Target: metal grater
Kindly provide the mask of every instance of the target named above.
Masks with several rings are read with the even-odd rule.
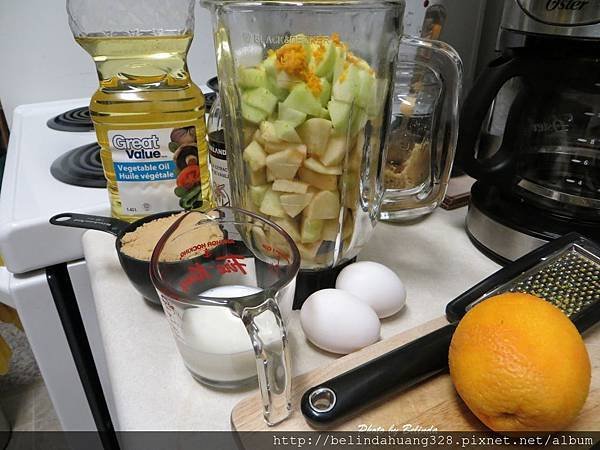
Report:
[[[528,293],[543,298],[558,307],[568,316],[578,313],[585,308],[600,300],[600,259],[589,251],[582,244],[573,244],[542,260],[536,265],[510,281],[488,292],[470,305],[467,310],[471,308],[476,304],[494,295],[506,292],[519,292]]]

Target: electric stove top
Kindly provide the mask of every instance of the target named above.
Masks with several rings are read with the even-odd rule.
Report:
[[[13,273],[21,273],[68,261],[80,259],[83,254],[80,239],[82,232],[50,225],[48,221],[51,216],[63,212],[78,212],[102,215],[111,214],[106,189],[77,186],[59,180],[51,174],[51,165],[60,165],[74,156],[66,155],[74,149],[96,143],[96,138],[93,128],[87,131],[67,132],[50,128],[46,123],[61,114],[79,107],[79,118],[89,103],[89,99],[80,99],[24,105],[15,108],[0,200],[0,253],[4,256],[8,270]],[[100,169],[93,153],[82,157]]]

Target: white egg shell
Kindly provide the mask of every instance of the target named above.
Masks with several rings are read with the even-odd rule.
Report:
[[[379,318],[383,318],[388,317],[398,312],[404,307],[406,300],[406,290],[403,283],[393,270],[379,263],[368,261],[362,261],[356,263],[350,264],[341,271],[336,281],[336,288],[350,293],[369,305],[377,314]]]
[[[341,354],[348,354],[378,341],[380,337],[380,322],[374,311],[366,304],[347,292],[335,289],[324,289],[311,294],[301,307],[300,316],[301,324],[306,336],[314,345],[331,352]]]

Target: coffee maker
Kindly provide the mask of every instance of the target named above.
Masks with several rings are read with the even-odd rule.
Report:
[[[571,231],[577,231],[600,242],[600,1],[584,0],[506,0],[498,41],[501,56],[489,63],[480,75],[462,106],[456,163],[477,181],[472,189],[466,227],[472,242],[487,255],[503,263],[514,260],[552,239]]]

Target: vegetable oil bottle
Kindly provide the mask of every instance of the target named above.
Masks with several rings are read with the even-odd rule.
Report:
[[[110,199],[112,215],[123,220],[132,221],[150,214],[169,210],[186,209],[210,209],[212,205],[204,113],[204,97],[199,88],[191,81],[185,59],[193,37],[193,0],[170,0],[166,9],[163,1],[146,0],[141,9],[136,0],[109,0],[102,2],[91,0],[68,0],[67,5],[72,29],[76,40],[94,59],[101,86],[92,97],[90,109],[101,151],[101,156]]]

